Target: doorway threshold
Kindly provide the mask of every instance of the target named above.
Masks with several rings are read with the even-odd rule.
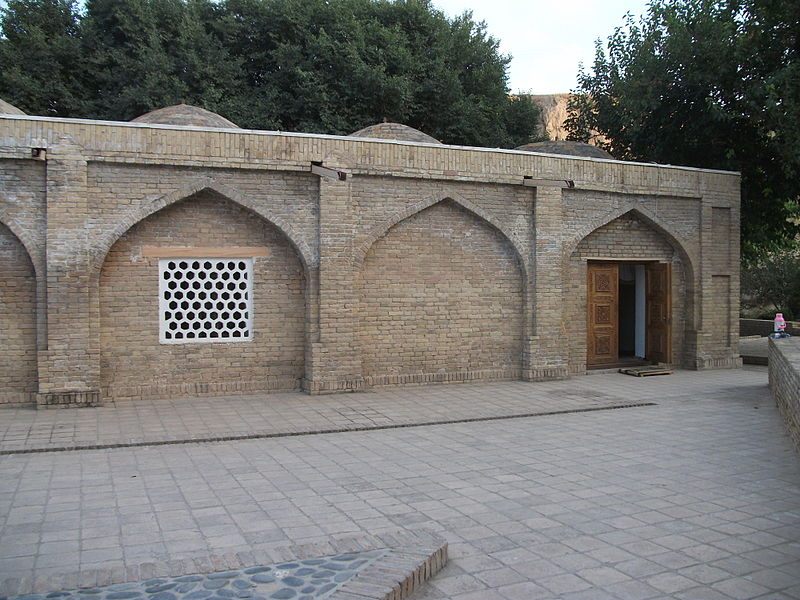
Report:
[[[621,368],[644,367],[653,365],[653,362],[644,359],[631,357],[632,358],[621,358],[615,362],[611,362],[600,365],[592,366],[587,367],[587,372],[608,371],[615,371]]]
[[[674,371],[667,365],[651,365],[644,367],[636,367],[620,368],[619,372],[623,374],[639,377],[644,377],[666,375],[671,375]]]

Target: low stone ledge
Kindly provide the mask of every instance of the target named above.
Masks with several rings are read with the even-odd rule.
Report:
[[[101,395],[99,390],[83,390],[79,391],[68,391],[40,393],[36,395],[37,408],[68,408],[93,407],[102,406],[102,402]]]
[[[789,433],[797,450],[800,451],[800,338],[785,338],[777,340],[769,339],[769,386],[778,408],[785,421]]]
[[[232,395],[283,392],[299,390],[301,386],[301,379],[293,376],[268,376],[251,381],[199,382],[172,384],[144,384],[136,386],[112,386],[103,389],[103,398],[108,401],[121,402],[136,400],[151,400],[165,398],[192,398],[215,397]]]
[[[346,583],[331,596],[331,600],[403,600],[410,597],[421,588],[448,563],[448,546],[446,542],[434,537],[420,539],[412,537],[403,541],[393,540],[401,545],[390,550]]]
[[[718,356],[706,356],[702,355],[698,356],[693,366],[693,368],[697,370],[718,369],[728,369],[741,368],[743,364],[742,358],[738,354],[728,353],[729,354]]]
[[[421,373],[373,375],[363,377],[367,388],[376,388],[397,386],[441,384],[504,381],[513,381],[522,379],[522,372],[520,368],[505,368],[455,371],[447,372]]]
[[[363,377],[358,376],[352,377],[340,377],[311,379],[305,378],[302,383],[302,389],[310,395],[324,395],[345,392],[356,392],[365,391],[366,387]]]
[[[533,365],[525,370],[523,379],[526,381],[536,382],[560,380],[570,378],[570,373],[567,365],[551,366],[541,366]]]
[[[37,392],[26,392],[0,391],[0,408],[15,408],[29,406],[36,406]]]

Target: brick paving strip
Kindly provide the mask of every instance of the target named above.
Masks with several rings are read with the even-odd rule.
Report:
[[[439,424],[447,424],[495,419],[545,415],[645,405],[651,400],[657,400],[674,381],[641,380],[616,374],[604,374],[561,381],[530,383],[514,381],[488,384],[464,384],[396,389],[387,388],[371,392],[330,396],[308,396],[298,392],[238,397],[216,397],[155,401],[128,401],[104,407],[64,410],[36,410],[28,407],[0,409],[0,455],[31,452],[96,449],[150,445],[237,440]],[[696,373],[680,372],[682,392],[688,395],[703,390]]]
[[[412,533],[399,531],[377,535],[362,535],[330,540],[324,543],[287,546],[265,551],[231,553],[211,556],[206,559],[190,559],[145,563],[125,569],[99,569],[34,578],[8,578],[0,581],[0,600],[324,600],[401,600],[410,596],[447,564],[447,543],[435,535],[424,532]]]
[[[248,433],[217,436],[188,436],[184,439],[134,440],[120,443],[94,444],[63,446],[31,447],[18,450],[0,450],[0,455],[7,455],[52,452],[89,450],[164,445],[263,439],[294,436],[327,434],[351,432],[453,424],[510,419],[547,416],[649,406],[656,406],[656,403],[649,402],[645,403],[629,403],[587,408],[580,408],[471,418],[444,420],[421,421],[406,423],[396,423],[389,425],[364,425],[352,424],[341,428],[323,429],[310,429],[306,431],[294,431],[262,433]]]

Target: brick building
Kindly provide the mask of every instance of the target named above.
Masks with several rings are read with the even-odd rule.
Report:
[[[6,108],[0,116],[0,404],[89,405],[109,400],[244,393],[296,389],[317,393],[365,389],[383,385],[505,379],[542,380],[640,361],[657,361],[693,369],[738,367],[739,174],[535,152],[446,146],[418,131],[395,124],[378,124],[348,137],[241,130],[217,114],[180,105],[153,112],[129,123],[31,117]]]

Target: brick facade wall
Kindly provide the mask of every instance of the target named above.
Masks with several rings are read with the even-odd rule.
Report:
[[[503,235],[514,240],[523,259],[528,259],[532,250],[533,190],[517,186],[453,182],[441,182],[426,180],[405,180],[400,186],[394,177],[358,177],[352,191],[354,210],[353,218],[356,226],[355,247],[365,252],[374,241],[375,234],[383,235],[387,224],[406,217],[446,198],[454,198],[463,205],[468,205],[473,212],[481,215],[482,220],[491,219],[497,227],[503,231]]]
[[[318,218],[318,180],[308,173],[220,169],[210,170],[183,167],[98,163],[90,162],[87,169],[87,182],[90,198],[89,228],[98,235],[98,242],[105,241],[109,234],[132,226],[150,209],[152,204],[165,197],[171,201],[192,195],[196,188],[208,184],[268,220],[290,225],[293,239],[309,248],[309,253],[316,253]]]
[[[37,387],[36,308],[36,278],[31,260],[18,238],[6,227],[0,223],[0,404],[21,404],[30,402]]]
[[[786,424],[787,429],[796,447],[800,452],[800,339],[796,338],[769,340],[769,384],[773,396]]]
[[[304,295],[305,283],[302,264],[284,235],[273,226],[228,201],[206,192],[167,207],[134,226],[110,249],[100,275],[100,313],[101,381],[104,397],[116,399],[299,388],[304,372]],[[142,247],[146,245],[160,247],[264,247],[269,255],[255,258],[253,290],[253,340],[240,342],[159,344],[158,258],[142,258]]]
[[[53,119],[0,115],[0,221],[22,242],[35,271],[36,384],[27,388],[41,406],[97,404],[105,399],[208,394],[302,386],[311,393],[359,390],[381,383],[517,376],[529,381],[582,373],[585,351],[585,262],[588,256],[630,258],[631,253],[673,262],[673,347],[676,362],[692,369],[738,366],[739,174],[506,151],[356,138]],[[164,347],[158,343],[155,259],[141,257],[137,247],[167,243],[194,246],[265,245],[271,254],[256,261],[269,304],[256,310],[256,340],[248,344]],[[318,162],[348,175],[331,179],[310,172]],[[575,181],[573,190],[547,184],[529,188],[529,177],[557,182]],[[31,148],[46,148],[46,160],[32,160]],[[429,323],[445,320],[455,326],[449,332]],[[394,320],[399,305],[407,320]]]
[[[362,351],[363,374],[370,386],[392,383],[482,379],[519,378],[521,374],[523,323],[523,276],[513,248],[498,232],[452,201],[444,201],[413,215],[394,226],[369,249],[359,279],[359,340]]]

